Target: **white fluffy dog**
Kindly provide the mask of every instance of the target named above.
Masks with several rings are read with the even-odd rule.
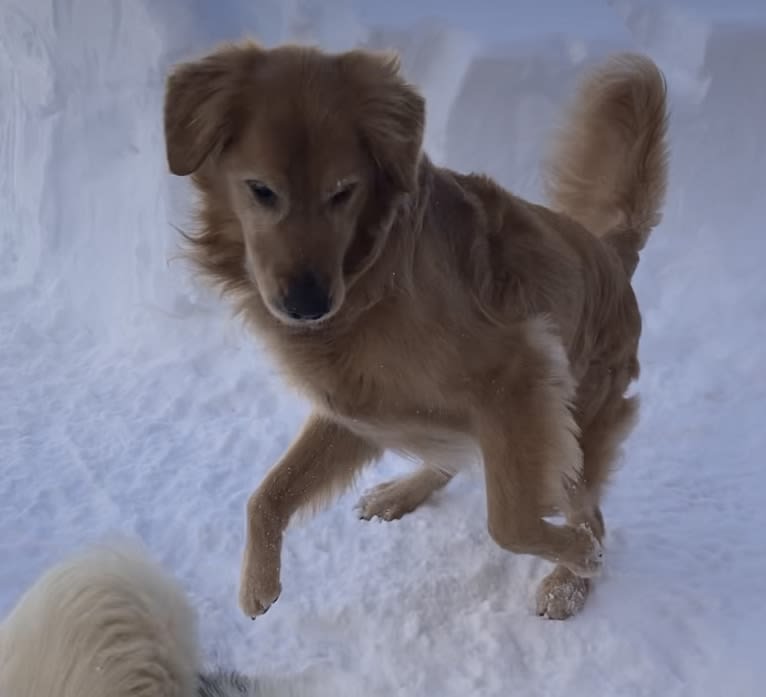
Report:
[[[295,686],[221,672],[202,674],[195,615],[179,585],[140,551],[128,545],[94,548],[74,556],[48,570],[26,592],[0,627],[0,697],[267,697],[306,694]]]

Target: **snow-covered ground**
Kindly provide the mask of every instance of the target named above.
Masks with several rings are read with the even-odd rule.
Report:
[[[766,6],[761,2],[641,2],[637,0],[517,2],[234,0],[0,0],[0,455],[0,618],[42,569],[83,545],[116,534],[137,537],[183,582],[199,611],[208,658],[249,673],[318,676],[312,694],[436,696],[503,695],[758,697],[766,685],[766,460],[766,283],[763,268],[766,251]],[[163,73],[170,62],[247,31],[269,44],[296,37],[336,50],[358,44],[400,47],[407,72],[429,98],[428,150],[439,163],[487,171],[521,194],[539,197],[538,167],[546,134],[578,75],[594,59],[614,48],[644,49],[665,69],[672,90],[672,175],[666,213],[641,262],[635,281],[646,324],[641,348],[643,415],[604,508],[609,529],[606,570],[582,615],[561,624],[534,616],[531,593],[549,565],[498,550],[486,533],[481,482],[464,474],[430,505],[397,523],[377,524],[357,521],[352,491],[319,516],[291,530],[285,541],[282,597],[273,610],[253,623],[241,615],[236,600],[246,497],[291,440],[307,406],[287,391],[255,340],[232,321],[218,299],[197,287],[176,253],[176,226],[186,222],[186,187],[166,175],[160,115]],[[392,457],[363,478],[362,488],[407,467]]]

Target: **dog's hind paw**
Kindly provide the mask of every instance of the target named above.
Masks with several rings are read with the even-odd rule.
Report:
[[[422,503],[425,497],[423,492],[412,486],[410,478],[403,478],[382,483],[366,491],[360,498],[355,508],[358,513],[360,519],[369,520],[376,517],[385,521],[396,520],[413,511]]]
[[[396,520],[415,510],[435,493],[449,482],[452,475],[427,467],[422,467],[410,475],[382,483],[365,492],[360,499],[356,506],[360,519],[369,520],[375,517],[387,521]]]

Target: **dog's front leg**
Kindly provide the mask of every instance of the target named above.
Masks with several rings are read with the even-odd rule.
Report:
[[[240,607],[251,618],[264,613],[279,596],[282,535],[293,514],[304,508],[317,508],[351,484],[360,469],[380,456],[380,449],[341,426],[322,416],[313,414],[308,420],[299,436],[249,499],[247,509],[247,537],[244,555],[240,588]]]
[[[575,426],[561,382],[543,374],[539,380],[529,381],[525,387],[509,390],[501,400],[485,404],[477,419],[477,434],[484,461],[489,533],[501,547],[516,553],[534,555],[565,566],[580,577],[589,577],[599,572],[601,560],[601,549],[598,541],[588,526],[556,525],[545,521],[544,517],[552,508],[566,512],[570,493],[569,484],[579,476],[582,456]]]
[[[515,553],[535,555],[553,562],[562,564],[579,576],[587,577],[597,574],[600,568],[601,556],[600,546],[594,534],[584,526],[554,525],[542,519],[552,506],[546,491],[550,486],[551,462],[545,460],[546,440],[552,436],[541,424],[523,416],[524,408],[512,410],[516,428],[486,427],[481,432],[480,439],[484,462],[489,533],[501,547]]]

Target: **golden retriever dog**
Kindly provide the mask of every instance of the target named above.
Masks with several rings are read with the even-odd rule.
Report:
[[[51,566],[29,587],[0,626],[0,696],[7,697],[298,697],[309,694],[297,680],[273,678],[252,678],[225,671],[202,672],[195,615],[180,585],[135,545],[120,544],[86,549]]]
[[[637,353],[642,322],[630,279],[652,228],[660,221],[666,186],[666,86],[662,74],[648,58],[632,54],[614,55],[585,79],[558,138],[548,168],[549,207],[522,200],[484,175],[459,173],[433,164],[422,150],[425,101],[402,76],[396,56],[356,50],[331,54],[312,47],[286,46],[267,49],[249,41],[225,45],[200,58],[174,66],[166,83],[164,122],[168,166],[173,175],[190,176],[198,193],[197,228],[188,235],[188,253],[199,270],[233,302],[296,388],[311,401],[313,411],[296,439],[249,499],[240,591],[240,607],[251,617],[265,612],[280,594],[280,557],[284,531],[296,512],[315,509],[349,486],[363,467],[389,450],[414,458],[421,464],[411,475],[373,488],[360,501],[361,518],[395,519],[415,509],[469,461],[483,464],[489,534],[499,546],[514,553],[535,555],[556,565],[537,591],[537,611],[544,616],[563,619],[580,610],[602,563],[603,518],[598,504],[621,444],[636,418],[637,403],[625,393],[640,371]],[[563,525],[547,520],[553,513],[565,517]]]

